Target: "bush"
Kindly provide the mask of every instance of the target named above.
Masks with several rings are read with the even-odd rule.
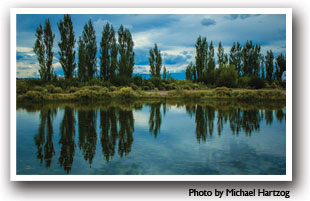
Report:
[[[231,97],[231,94],[232,90],[226,87],[217,87],[214,91],[215,96],[218,97]]]
[[[69,93],[73,93],[79,90],[78,89],[77,87],[71,87],[66,91]]]
[[[248,86],[253,89],[261,89],[266,87],[266,82],[262,79],[256,76],[252,76],[254,77],[251,77],[248,83]]]
[[[143,78],[142,77],[137,75],[138,76],[134,76],[133,79],[133,83],[138,86],[142,86],[143,82]]]
[[[82,100],[80,101],[95,100],[99,98],[99,93],[93,90],[85,89],[81,89],[83,90],[80,90],[74,93],[74,97],[77,99]]]
[[[43,87],[39,86],[35,86],[35,88],[34,86],[32,90],[35,91],[41,92],[45,89]]]
[[[26,93],[29,89],[26,83],[26,82],[21,81],[17,81],[16,86],[16,93],[18,94],[22,94]]]
[[[145,91],[149,90],[149,86],[142,86],[142,90],[146,90]]]
[[[121,98],[132,98],[136,96],[134,91],[133,91],[131,87],[123,87],[125,88],[121,88],[118,94]]]
[[[248,88],[249,87],[249,83],[251,78],[248,76],[241,76],[243,77],[239,77],[238,82],[238,87],[241,88]]]
[[[37,91],[29,90],[31,91],[25,92],[27,93],[23,95],[23,98],[24,100],[37,101],[43,100],[43,96],[42,93],[41,93]]]
[[[118,89],[119,88],[115,86],[111,86],[110,89],[112,91],[117,91]]]
[[[237,86],[238,76],[238,75],[235,69],[234,65],[227,65],[220,67],[215,70],[216,78],[216,86],[219,87],[225,86],[226,87],[233,88]]]
[[[139,87],[136,85],[132,83],[131,82],[130,87],[134,90],[138,90]]]

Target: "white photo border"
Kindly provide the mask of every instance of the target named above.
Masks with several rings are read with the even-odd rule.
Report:
[[[11,8],[10,37],[10,180],[13,181],[292,181],[292,8]],[[286,103],[286,175],[17,175],[16,170],[16,15],[18,14],[285,14],[286,16]]]

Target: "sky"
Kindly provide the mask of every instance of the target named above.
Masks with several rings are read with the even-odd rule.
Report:
[[[286,24],[285,15],[274,14],[268,15],[261,15],[237,14],[227,15],[219,14],[205,15],[199,14],[195,15],[179,14],[116,14],[98,14],[94,15],[84,14],[71,14],[76,40],[81,35],[85,24],[91,19],[95,28],[98,51],[97,65],[99,69],[99,50],[103,26],[108,22],[113,25],[114,29],[117,31],[121,24],[130,30],[134,43],[135,61],[134,74],[146,75],[149,74],[149,50],[157,43],[158,47],[161,51],[163,63],[172,76],[178,79],[184,79],[184,73],[187,65],[191,62],[195,63],[195,43],[199,35],[207,38],[209,44],[212,40],[215,47],[215,57],[219,40],[224,47],[224,52],[228,54],[233,43],[238,41],[243,46],[247,40],[252,40],[254,44],[261,44],[261,53],[265,55],[267,50],[273,50],[275,57],[281,53],[285,54],[286,50]],[[59,32],[57,24],[63,17],[63,15],[49,14],[17,14],[16,30],[16,54],[17,78],[39,77],[38,69],[39,69],[37,58],[33,50],[36,29],[40,24],[44,25],[44,21],[49,17],[55,38],[53,47],[54,55],[53,67],[58,75],[63,76],[63,72],[59,62],[58,45],[60,38]],[[78,50],[77,43],[75,49]]]

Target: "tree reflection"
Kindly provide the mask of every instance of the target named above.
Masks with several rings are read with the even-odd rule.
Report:
[[[118,152],[121,157],[128,154],[131,150],[131,148],[133,141],[133,134],[132,136],[134,129],[134,120],[132,111],[123,110],[119,110],[119,131],[118,135],[119,139],[118,148]]]
[[[42,109],[40,112],[40,123],[38,131],[38,133],[34,138],[35,143],[37,150],[37,157],[40,161],[41,165],[43,163],[43,159],[44,159],[46,167],[48,168],[51,166],[52,158],[55,154],[55,151],[53,143],[53,127],[52,123],[53,119],[57,112],[57,110],[55,109]]]
[[[95,154],[96,148],[97,137],[96,128],[96,118],[97,114],[96,111],[91,109],[92,110],[79,110],[78,113],[78,117],[79,137],[79,146],[80,148],[83,152],[84,159],[89,162],[90,166],[91,165]]]
[[[64,114],[63,119],[60,126],[60,139],[59,143],[61,146],[59,161],[60,165],[64,167],[64,170],[68,173],[70,173],[73,163],[74,156],[75,152],[75,143],[74,139],[75,133],[75,125],[76,121],[74,116],[74,112],[72,108],[67,106],[64,110]]]
[[[114,107],[113,107],[106,110],[101,109],[100,112],[100,119],[101,137],[101,141],[102,151],[105,158],[107,162],[114,156],[115,152],[115,148],[117,137],[117,121],[116,112]]]
[[[160,109],[161,107],[161,103],[155,103],[150,105],[150,109],[149,124],[149,132],[154,134],[155,137],[157,137],[157,135],[160,131],[160,129],[162,118]],[[166,113],[166,106],[164,110]]]
[[[209,106],[205,106],[205,107],[197,105],[195,113],[196,131],[196,137],[198,142],[205,142],[208,135],[212,136],[214,127],[214,122],[215,112],[214,108]]]

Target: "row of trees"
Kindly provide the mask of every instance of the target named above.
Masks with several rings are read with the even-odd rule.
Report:
[[[275,79],[276,80],[281,80],[282,73],[286,70],[286,62],[285,55],[281,54],[276,58],[275,65],[275,73],[274,70],[274,56],[272,50],[268,50],[265,58],[261,52],[261,46],[257,44],[255,46],[251,41],[247,41],[243,47],[241,46],[239,42],[235,43],[234,41],[229,54],[225,54],[224,49],[220,41],[218,45],[217,56],[217,63],[220,67],[215,70],[214,47],[212,40],[209,46],[206,37],[199,36],[197,39],[195,47],[196,47],[196,51],[195,64],[191,63],[187,66],[185,74],[187,79],[199,82],[204,82],[207,84],[216,84],[217,75],[217,71],[231,71],[232,68],[234,68],[238,77],[243,76],[253,76],[260,77],[266,79],[270,82]]]
[[[109,80],[114,79],[116,75],[127,78],[131,78],[134,64],[134,50],[133,52],[134,43],[129,29],[125,28],[121,25],[118,31],[118,43],[117,43],[113,26],[108,23],[103,27],[102,37],[100,44],[100,72],[100,79],[105,80]],[[91,20],[89,20],[87,24],[85,24],[82,35],[79,37],[78,44],[78,77],[81,81],[85,81],[95,77],[97,70],[97,51],[96,34]],[[36,41],[33,49],[38,58],[40,68],[39,71],[41,79],[46,81],[50,81],[56,77],[53,67],[53,43],[55,38],[55,34],[53,34],[49,19],[47,19],[43,28],[41,24],[36,31]],[[76,42],[71,15],[64,15],[64,18],[57,24],[60,34],[60,42],[58,42],[60,59],[59,60],[63,70],[65,79],[70,79],[74,77],[76,69],[76,64],[75,59],[76,55],[75,46]]]

